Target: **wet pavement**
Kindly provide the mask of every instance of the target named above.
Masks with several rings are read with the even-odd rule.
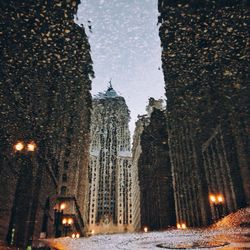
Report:
[[[113,250],[117,249],[130,250],[144,250],[177,249],[212,249],[235,250],[243,250],[250,249],[250,228],[231,228],[233,229],[213,230],[171,230],[160,232],[138,233],[133,233],[105,235],[95,235],[88,238],[73,239],[69,238],[63,238],[49,241],[52,246],[59,250],[79,250],[83,249],[92,250]]]

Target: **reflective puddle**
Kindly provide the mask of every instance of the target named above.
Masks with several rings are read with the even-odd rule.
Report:
[[[197,242],[183,243],[175,244],[163,243],[155,245],[159,248],[170,249],[195,249],[208,248],[212,248],[221,247],[229,245],[229,243],[227,242],[213,242],[199,241],[195,241]]]

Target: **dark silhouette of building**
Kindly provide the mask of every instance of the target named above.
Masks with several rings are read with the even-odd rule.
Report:
[[[173,174],[177,221],[187,223],[187,226],[197,226],[206,225],[222,216],[248,204],[250,200],[249,137],[249,92],[248,73],[247,40],[248,35],[247,24],[247,1],[224,1],[220,0],[212,1],[204,0],[184,1],[159,0],[158,5],[160,14],[159,19],[161,44],[163,49],[162,54],[162,59],[166,90],[169,145]]]
[[[143,116],[139,116],[136,126],[133,145],[133,166],[138,168],[138,174],[140,197],[140,221],[141,227],[148,227],[152,230],[165,229],[176,224],[174,203],[173,190],[171,171],[171,166],[169,157],[167,129],[165,112],[162,105],[163,100],[155,100],[151,97],[147,108],[148,114]]]
[[[90,53],[90,49],[84,29],[75,24],[74,17],[79,1],[33,1],[10,1],[0,1],[0,98],[1,102],[0,113],[0,141],[0,241],[23,249],[27,246],[34,245],[37,238],[54,236],[54,209],[61,205],[63,196],[67,198],[67,202],[76,209],[65,216],[73,216],[72,230],[77,228],[82,235],[84,206],[85,198],[84,189],[87,184],[87,165],[88,139],[91,101],[90,91],[91,85],[90,76],[93,76]],[[58,194],[62,195],[57,202]]]

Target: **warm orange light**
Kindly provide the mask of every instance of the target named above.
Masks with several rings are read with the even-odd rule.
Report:
[[[95,232],[94,230],[91,230],[91,231],[92,236]]]
[[[80,238],[80,234],[78,233],[76,233],[76,238]]]
[[[148,228],[147,227],[143,227],[145,228],[143,229],[146,234],[148,232]]]
[[[210,195],[210,197],[209,197],[211,202],[214,203],[216,202],[216,198],[215,195]]]
[[[27,151],[33,152],[33,150],[34,152],[36,148],[36,144],[33,142],[31,142],[27,144]]]
[[[60,210],[64,210],[66,206],[66,204],[65,203],[61,203],[60,206]]]
[[[182,223],[181,226],[182,229],[186,229],[187,227],[185,223]]]
[[[24,148],[24,144],[21,142],[19,142],[14,145],[14,149],[17,151],[22,151]]]
[[[181,226],[178,222],[177,227],[179,229],[181,229]]]
[[[65,224],[67,223],[67,219],[65,217],[62,221],[62,224],[66,225]]]
[[[222,201],[224,200],[222,195],[218,195],[217,197],[217,201],[220,203],[224,202]]]
[[[76,237],[76,234],[74,232],[71,237],[74,238]]]
[[[68,223],[70,226],[73,222],[73,219],[72,218],[68,218]]]

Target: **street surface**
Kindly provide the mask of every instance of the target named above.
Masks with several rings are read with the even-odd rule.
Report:
[[[74,239],[68,238],[64,238],[51,241],[53,246],[57,249],[62,250],[79,250],[83,249],[92,250],[111,250],[115,249],[132,250],[149,250],[172,249],[210,249],[237,250],[250,249],[250,231],[249,227],[244,229],[220,230],[187,230],[183,231],[179,230],[171,230],[163,232],[135,233],[104,235],[98,235],[87,238]]]
[[[158,232],[113,234],[96,235],[86,238],[73,239],[69,237],[65,238],[52,239],[46,240],[48,244],[58,250],[120,250],[118,249],[127,250],[150,250],[173,249],[212,249],[235,250],[250,250],[250,207],[247,207],[227,216],[209,228],[203,229],[195,229],[179,230],[175,229]]]

